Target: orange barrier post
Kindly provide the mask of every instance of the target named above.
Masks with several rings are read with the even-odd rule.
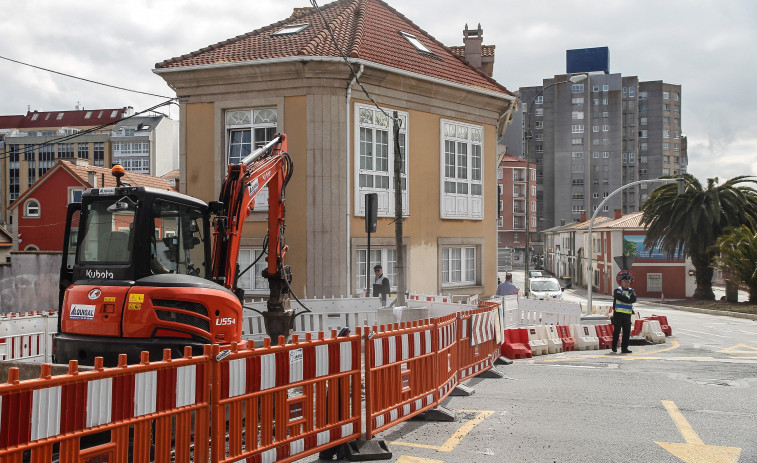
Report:
[[[366,387],[366,439],[372,438],[375,434],[436,406],[437,383],[438,375],[434,373],[437,366],[438,341],[434,333],[435,324],[428,320],[423,320],[386,326],[382,325],[365,332],[365,359],[364,363]]]
[[[290,462],[361,437],[361,334],[338,337],[333,330],[329,339],[325,339],[322,331],[315,340],[309,333],[302,342],[296,334],[289,345],[281,337],[274,347],[267,338],[263,347],[255,349],[253,342],[230,345],[230,349],[222,351],[220,346],[213,346],[213,361],[214,381],[212,403],[213,416],[212,429],[211,462],[234,462],[245,459],[251,463],[274,462]]]
[[[605,325],[596,325],[595,328],[600,344],[600,349],[607,349],[611,347],[612,343],[612,325],[607,324]]]
[[[571,335],[569,327],[566,325],[557,325],[558,334],[561,339],[563,343],[563,351],[571,351],[575,350],[575,342]]]
[[[513,329],[506,329],[504,333],[504,341],[500,349],[501,354],[507,358],[512,359],[531,358],[532,354],[531,347],[528,341],[528,331],[524,328],[517,328]]]
[[[167,349],[163,361],[150,363],[146,351],[142,355],[142,364],[126,366],[126,355],[120,356],[118,367],[103,369],[102,358],[96,358],[94,371],[78,372],[78,362],[70,361],[68,374],[52,377],[50,364],[42,365],[40,379],[18,381],[18,368],[10,368],[8,383],[0,385],[0,461],[53,461],[57,447],[58,461],[100,461],[169,462],[173,449],[177,461],[206,461],[208,456],[208,427],[210,403],[209,374],[209,345],[203,356],[191,357],[191,349],[185,349],[185,358],[172,360]],[[130,428],[135,434],[130,441]]]
[[[436,402],[439,403],[447,397],[459,382],[459,374],[458,376],[459,365],[457,340],[458,330],[458,318],[457,314],[451,314],[436,319],[437,357],[435,372],[436,377],[435,382],[437,386],[437,395]]]

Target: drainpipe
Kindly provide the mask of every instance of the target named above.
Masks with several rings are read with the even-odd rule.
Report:
[[[351,285],[351,255],[350,251],[351,231],[351,195],[352,191],[351,186],[351,127],[350,106],[352,87],[364,71],[364,66],[362,63],[359,70],[347,86],[346,97],[346,167],[346,294],[345,296],[350,297],[351,293],[350,289]]]

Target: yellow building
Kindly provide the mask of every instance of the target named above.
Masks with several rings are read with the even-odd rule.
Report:
[[[299,298],[364,294],[366,285],[367,237],[364,224],[365,194],[378,193],[379,215],[377,232],[371,235],[370,267],[380,261],[394,288],[397,280],[394,228],[394,137],[392,120],[395,110],[401,125],[399,139],[403,160],[403,215],[406,286],[411,292],[457,294],[494,294],[496,287],[497,211],[497,140],[510,117],[515,99],[509,91],[380,0],[341,0],[321,7],[323,16],[313,8],[299,8],[285,20],[156,65],[156,71],[180,97],[180,191],[208,201],[217,199],[228,162],[236,162],[279,132],[288,134],[288,150],[294,160],[294,174],[286,192],[288,262],[294,272],[293,289]],[[246,226],[240,260],[242,269],[261,251],[266,227],[265,201],[256,201],[260,205]],[[266,283],[257,269],[242,276],[239,283],[250,294],[266,295]]]

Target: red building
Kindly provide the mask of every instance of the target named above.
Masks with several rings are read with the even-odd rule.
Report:
[[[692,273],[693,267],[689,260],[682,257],[670,259],[659,249],[650,250],[644,247],[643,242],[647,231],[641,224],[642,212],[621,216],[618,209],[615,220],[606,221],[593,227],[593,241],[592,245],[595,262],[594,286],[601,294],[610,294],[618,284],[616,280],[617,273],[621,270],[613,257],[626,254],[634,256],[633,264],[630,270],[634,277],[633,286],[638,296],[645,297],[680,299],[692,296],[695,286],[695,280]]]
[[[86,189],[101,187],[116,187],[116,181],[108,168],[80,165],[63,160],[59,161],[14,201],[8,208],[12,234],[16,237],[13,250],[32,251],[61,251],[68,203],[80,201],[82,192]],[[173,190],[171,184],[165,180],[147,175],[127,172],[122,181],[134,186],[148,186],[162,189]]]
[[[513,258],[513,266],[520,266],[524,265],[525,236],[528,220],[530,219],[529,231],[531,232],[530,240],[532,244],[537,237],[536,208],[536,170],[533,162],[529,167],[531,178],[527,183],[526,172],[526,161],[521,158],[505,154],[498,168],[499,215],[498,220],[498,249],[509,248],[514,249]],[[526,213],[530,206],[530,214]]]

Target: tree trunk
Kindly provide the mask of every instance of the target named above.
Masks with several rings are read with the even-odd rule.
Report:
[[[698,258],[692,257],[692,263],[695,268],[695,274],[696,288],[693,297],[694,299],[707,300],[714,300],[715,296],[712,287],[712,279],[714,272],[711,263],[712,260],[708,252],[706,255]]]
[[[749,290],[749,303],[752,304],[757,304],[757,285],[750,285]]]

